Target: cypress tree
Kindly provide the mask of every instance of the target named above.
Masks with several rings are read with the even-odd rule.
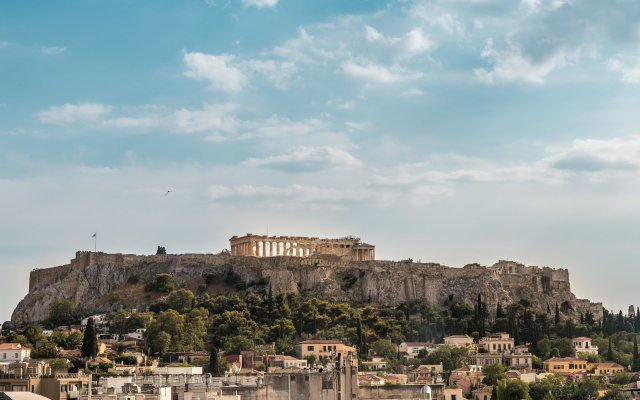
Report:
[[[209,370],[212,376],[219,376],[220,374],[219,364],[218,351],[216,347],[212,346],[210,353],[209,368]]]
[[[607,359],[610,361],[614,361],[613,358],[612,342],[611,337],[609,337],[608,350],[607,355]]]
[[[556,301],[555,308],[555,317],[554,321],[556,326],[559,324],[560,320],[560,313],[558,304]]]
[[[98,352],[97,336],[95,327],[95,323],[93,318],[89,318],[87,324],[84,334],[83,341],[81,349],[81,356],[84,358],[95,358]]]
[[[496,318],[504,318],[505,316],[504,310],[500,302],[497,303],[496,312]]]
[[[364,355],[364,344],[362,330],[362,324],[361,319],[362,318],[358,317],[356,326],[358,342],[358,347],[360,356]]]
[[[634,335],[633,359],[632,362],[632,371],[637,372],[640,368],[638,357],[639,357],[638,350],[638,348],[637,335]]]

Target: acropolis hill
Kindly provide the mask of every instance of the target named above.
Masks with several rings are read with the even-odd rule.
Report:
[[[509,261],[501,261],[489,267],[473,264],[458,269],[438,264],[374,260],[373,246],[363,243],[356,237],[311,241],[307,238],[274,236],[248,236],[231,238],[232,251],[215,254],[152,255],[111,254],[79,251],[69,264],[56,267],[33,270],[30,275],[29,292],[13,312],[12,321],[19,325],[44,320],[48,315],[49,306],[56,298],[71,298],[78,306],[80,311],[87,314],[111,311],[124,305],[142,308],[158,301],[161,294],[145,292],[142,287],[160,273],[171,273],[178,287],[185,287],[196,293],[229,293],[271,289],[273,293],[310,291],[318,296],[334,300],[391,305],[422,298],[441,308],[450,301],[474,303],[479,292],[493,313],[498,303],[507,304],[524,298],[543,311],[558,304],[565,315],[574,318],[589,311],[599,320],[602,315],[602,304],[578,298],[570,291],[569,272],[565,269],[529,266]],[[229,276],[233,276],[235,283],[230,283]],[[262,253],[265,248],[272,252]]]

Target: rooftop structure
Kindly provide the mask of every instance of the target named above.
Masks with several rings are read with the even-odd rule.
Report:
[[[320,255],[333,255],[347,258],[356,261],[369,261],[375,259],[375,246],[363,242],[357,237],[351,236],[335,239],[323,239],[315,237],[283,236],[256,235],[248,233],[244,236],[234,236],[230,238],[231,256],[271,257],[280,256],[303,257],[312,257]]]

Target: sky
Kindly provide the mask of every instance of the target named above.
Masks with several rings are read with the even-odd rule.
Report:
[[[246,233],[332,237],[355,235],[376,246],[376,257],[389,260],[412,259],[458,267],[475,262],[489,266],[501,259],[569,269],[573,292],[616,310],[636,304],[640,227],[640,3],[634,0],[350,0],[70,0],[62,2],[28,0],[0,3],[0,273],[0,320],[7,320],[18,301],[27,294],[30,269],[68,263],[77,250],[93,250],[95,232],[99,251],[152,255],[160,244],[170,253],[216,253],[227,247],[229,236]]]

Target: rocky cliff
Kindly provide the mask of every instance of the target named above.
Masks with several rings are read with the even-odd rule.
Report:
[[[347,261],[331,256],[314,258],[278,257],[269,258],[235,257],[227,255],[193,254],[144,256],[87,252],[78,252],[68,265],[33,270],[30,277],[29,292],[16,308],[11,320],[18,325],[43,320],[48,316],[49,305],[57,298],[73,299],[83,314],[102,313],[126,305],[142,308],[158,300],[158,294],[144,292],[143,287],[159,273],[171,273],[178,287],[185,287],[197,292],[226,293],[269,285],[273,293],[309,290],[322,297],[334,300],[394,304],[422,297],[435,305],[442,306],[448,301],[474,303],[479,292],[491,311],[499,301],[505,305],[523,298],[542,310],[559,303],[566,315],[575,318],[582,312],[592,312],[597,320],[602,317],[602,304],[579,299],[570,290],[568,270],[543,267],[529,267],[513,262],[501,261],[489,267],[474,264],[459,268],[451,268],[440,264],[380,261]],[[234,277],[235,285],[226,279],[231,273]],[[205,284],[205,276],[209,276],[209,285]]]

